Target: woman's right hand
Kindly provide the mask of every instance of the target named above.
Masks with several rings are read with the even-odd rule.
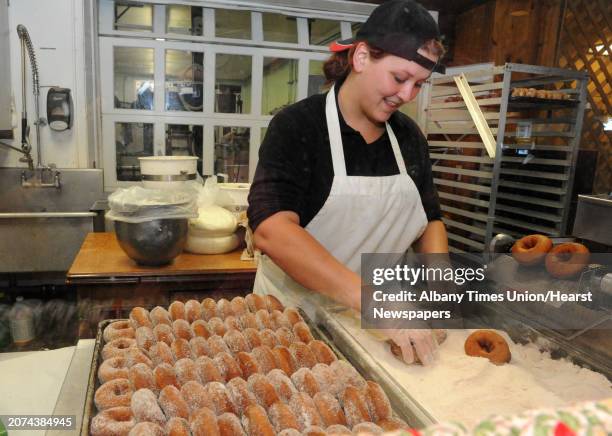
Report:
[[[428,366],[433,364],[438,358],[438,344],[432,329],[386,329],[381,331],[396,343],[402,349],[402,357],[405,363],[410,364],[414,363],[417,357],[423,365]]]

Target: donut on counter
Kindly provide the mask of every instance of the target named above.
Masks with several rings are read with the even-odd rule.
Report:
[[[131,407],[136,421],[141,422],[146,421],[155,423],[162,426],[165,425],[166,418],[159,405],[158,404],[156,395],[150,389],[141,389],[133,393],[131,400]]]
[[[127,435],[135,424],[135,422],[131,408],[124,406],[119,407],[114,407],[103,410],[92,418],[90,430],[92,436],[122,435]]]
[[[113,322],[106,326],[103,332],[103,337],[105,342],[107,343],[119,338],[135,338],[135,329],[132,327],[130,322],[126,320],[122,320]]]
[[[153,329],[154,334],[157,342],[164,342],[170,346],[175,339],[173,328],[169,325],[161,323],[156,325]]]
[[[276,296],[269,294],[267,294],[263,296],[263,297],[266,303],[267,308],[269,312],[273,312],[275,310],[282,312],[284,311],[284,307],[277,297],[274,297]]]
[[[190,420],[191,436],[220,436],[220,433],[215,412],[208,408],[202,408],[193,414]]]
[[[270,407],[268,411],[268,415],[271,423],[276,433],[280,433],[283,430],[292,428],[295,429],[299,429],[299,425],[297,419],[292,411],[288,405],[282,402],[277,402]]]
[[[127,349],[137,347],[136,340],[132,338],[126,337],[120,337],[105,344],[102,350],[102,359],[105,360],[110,358],[115,357],[125,356]]]
[[[153,372],[151,368],[145,364],[139,363],[129,368],[128,377],[132,390],[136,391],[140,389],[145,388],[149,389],[155,392],[157,389]]]
[[[292,382],[282,369],[274,369],[267,374],[267,378],[275,389],[282,402],[288,403],[291,397],[298,392]]]
[[[194,335],[194,337],[201,337],[205,339],[208,339],[212,334],[206,321],[205,321],[201,319],[194,321],[191,325],[191,329]]]
[[[210,382],[205,385],[205,389],[213,407],[214,412],[218,415],[228,412],[231,413],[235,413],[235,408],[229,396],[228,392],[226,388],[222,383],[218,382]]]
[[[248,407],[253,405],[257,405],[257,400],[254,394],[249,389],[248,384],[243,378],[235,378],[226,384],[226,388],[229,396],[239,415],[243,415]]]
[[[186,319],[190,324],[197,320],[202,318],[202,311],[201,306],[199,301],[191,299],[187,301],[184,306],[185,314]]]
[[[491,330],[476,330],[467,337],[464,346],[465,353],[469,356],[480,357],[484,357],[490,360],[494,365],[502,365],[509,362],[511,359],[511,354],[507,343],[503,337],[497,333]]]
[[[94,403],[99,411],[110,408],[124,406],[130,406],[130,400],[132,396],[132,391],[128,378],[122,379],[115,379],[107,381],[98,388],[94,396]]]
[[[220,436],[246,436],[246,435],[239,418],[235,414],[226,412],[217,417],[217,423],[219,428]]]
[[[149,355],[154,365],[156,366],[162,363],[167,363],[174,366],[175,358],[171,348],[167,343],[163,342],[159,342],[151,346],[149,350]]]
[[[180,392],[182,397],[186,402],[191,413],[196,411],[203,407],[212,408],[213,406],[211,400],[207,397],[207,392],[202,384],[195,381],[189,381],[181,387]]]
[[[165,432],[161,425],[151,422],[138,422],[132,429],[127,436],[165,436]]]
[[[392,414],[392,410],[389,399],[379,384],[375,383],[374,381],[368,380],[365,395],[366,402],[371,416],[375,422],[377,422],[391,418]]]
[[[129,319],[132,326],[135,330],[141,327],[147,327],[152,328],[153,324],[150,319],[149,311],[141,307],[134,307],[131,311],[129,315]]]
[[[210,357],[206,356],[200,356],[195,361],[198,371],[201,380],[203,384],[214,381],[219,382],[225,382],[224,376],[221,373],[214,361]]]
[[[317,379],[309,368],[300,368],[291,375],[291,379],[294,385],[300,392],[304,392],[312,397],[318,392],[322,390]]]
[[[551,239],[541,234],[533,234],[524,237],[515,242],[511,250],[513,258],[521,265],[530,266],[536,265],[542,262],[547,253],[550,251],[553,245]]]
[[[266,436],[272,436],[276,434],[268,418],[265,410],[260,405],[250,405],[245,411],[242,417],[242,421],[243,427],[249,435]]]
[[[98,369],[98,380],[100,380],[100,384],[103,384],[110,380],[113,380],[117,378],[128,378],[128,374],[129,368],[127,365],[127,360],[122,356],[116,356],[105,360]]]
[[[343,407],[348,425],[349,429],[363,422],[371,422],[371,419],[363,393],[357,388],[353,386],[349,386],[341,393],[340,397]]]
[[[242,372],[244,378],[247,379],[253,374],[262,372],[261,371],[257,362],[250,353],[244,352],[240,352],[236,355],[236,359],[239,365]]]
[[[573,242],[569,242],[554,246],[546,256],[545,261],[545,265],[546,269],[551,276],[561,279],[568,279],[578,275],[589,263],[590,253],[587,247],[582,244]]]
[[[290,399],[289,406],[298,420],[298,424],[302,431],[309,427],[314,425],[319,426],[324,426],[323,421],[318,411],[312,398],[308,395],[302,392],[298,392]]]
[[[160,306],[156,306],[156,307],[152,309],[149,315],[152,322],[154,326],[161,324],[171,325],[171,318],[169,312],[164,308]]]
[[[281,400],[274,387],[266,376],[262,374],[254,374],[249,377],[247,382],[250,391],[254,394],[257,401],[265,410],[268,410],[271,405]]]
[[[189,424],[187,420],[183,418],[178,418],[174,417],[169,419],[165,427],[165,431],[168,436],[190,436],[191,434]]]
[[[174,300],[170,305],[168,310],[172,321],[174,321],[178,319],[186,319],[185,309],[185,305],[182,301]]]
[[[180,391],[174,386],[169,385],[162,389],[159,395],[158,402],[168,420],[175,417],[188,419],[190,412],[187,402],[183,398]]]
[[[345,425],[347,424],[345,415],[338,401],[334,396],[327,392],[319,392],[313,396],[314,403],[326,427],[336,424]]]
[[[173,366],[169,364],[165,363],[161,363],[155,367],[153,371],[156,385],[157,389],[160,390],[169,385],[173,385],[178,388],[180,385],[177,379],[176,372]]]

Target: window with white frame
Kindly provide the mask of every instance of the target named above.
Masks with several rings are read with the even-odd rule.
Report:
[[[111,190],[140,180],[138,157],[156,155],[193,155],[198,157],[198,171],[203,175],[222,173],[227,175],[229,181],[244,182],[252,180],[256,165],[259,145],[273,115],[286,106],[323,90],[324,78],[321,65],[329,55],[327,45],[337,39],[350,37],[367,15],[343,12],[302,10],[254,1],[251,8],[232,6],[225,2],[165,1],[144,1],[99,0],[98,29],[102,131],[102,150],[105,173],[105,190]],[[320,4],[333,6],[339,3],[321,0]]]

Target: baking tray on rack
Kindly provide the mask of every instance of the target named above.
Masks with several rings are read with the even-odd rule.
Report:
[[[556,99],[546,99],[534,97],[509,97],[508,103],[514,107],[520,108],[522,106],[528,107],[539,106],[547,107],[551,106],[564,107],[570,108],[575,107],[580,103],[578,100],[568,99],[570,100]]]
[[[427,423],[436,422],[431,419],[413,419],[421,416],[421,411],[426,413],[421,407],[416,413],[412,410],[416,404],[408,394],[398,396],[392,386],[391,380],[382,376],[376,371],[372,371],[369,366],[361,364],[363,358],[359,358],[358,353],[344,353],[341,349],[345,349],[346,338],[338,333],[330,333],[335,330],[326,323],[322,326],[312,321],[303,310],[297,308],[304,321],[309,327],[314,338],[322,341],[330,347],[339,359],[347,361],[353,365],[364,378],[375,381],[380,384],[390,400],[394,414],[411,425],[418,424],[422,422]],[[100,384],[97,375],[99,366],[102,362],[101,352],[104,345],[103,332],[110,323],[117,321],[126,321],[126,319],[110,319],[99,322],[88,380],[88,384],[80,435],[88,436],[91,419],[97,412],[94,402],[94,395]],[[341,347],[337,346],[334,342],[336,338],[343,343]]]

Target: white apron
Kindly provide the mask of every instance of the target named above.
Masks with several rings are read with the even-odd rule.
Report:
[[[361,253],[403,253],[423,234],[428,222],[417,187],[407,172],[398,142],[389,124],[385,125],[399,170],[399,175],[377,177],[347,176],[334,86],[326,97],[326,115],[333,165],[334,177],[329,196],[321,209],[305,228],[319,242],[338,260],[356,273],[360,273]],[[325,303],[326,298],[320,294],[306,289],[291,278],[266,255],[262,254],[258,266],[253,291],[260,294],[269,293],[278,297],[285,305],[301,307],[313,321],[317,307]]]

